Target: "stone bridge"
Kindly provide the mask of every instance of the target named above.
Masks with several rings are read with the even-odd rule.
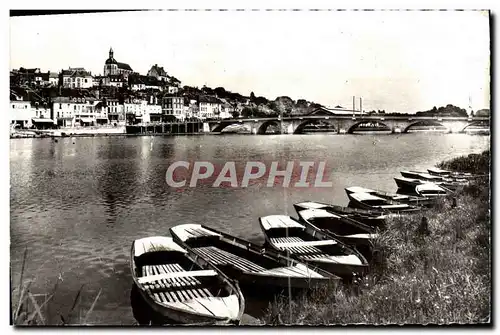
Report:
[[[250,129],[253,134],[265,134],[268,127],[272,125],[276,127],[284,134],[301,134],[306,126],[320,123],[330,125],[332,129],[339,133],[351,133],[357,129],[363,124],[375,124],[385,126],[395,133],[404,133],[413,127],[425,124],[445,127],[449,132],[456,133],[465,131],[468,127],[475,126],[489,126],[490,117],[437,117],[423,116],[401,115],[396,116],[366,115],[361,115],[312,115],[283,117],[232,119],[206,122],[205,131],[216,132],[220,132],[229,125],[244,125]]]

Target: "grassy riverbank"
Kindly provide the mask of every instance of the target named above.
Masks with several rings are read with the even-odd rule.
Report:
[[[290,300],[284,296],[270,304],[268,316],[262,321],[269,325],[294,324],[404,324],[490,323],[491,266],[490,241],[491,231],[489,178],[485,178],[455,192],[456,207],[450,197],[440,202],[436,208],[421,214],[390,219],[387,231],[383,232],[377,241],[370,275],[352,285],[317,291]],[[489,150],[481,154],[458,158],[439,164],[441,168],[478,173],[489,173]],[[424,215],[428,220],[429,235],[421,233],[418,228]]]

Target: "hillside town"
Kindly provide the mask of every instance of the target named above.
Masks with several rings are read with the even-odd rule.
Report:
[[[64,127],[116,127],[132,124],[143,124],[163,122],[183,122],[187,120],[225,119],[240,115],[245,107],[250,105],[250,98],[235,93],[231,100],[224,96],[225,90],[221,96],[209,88],[181,87],[181,81],[171,75],[161,66],[153,64],[145,76],[135,72],[129,64],[116,61],[112,47],[103,67],[103,75],[94,75],[82,67],[72,67],[62,70],[58,73],[44,72],[39,68],[21,68],[10,72],[10,121],[12,128],[33,129],[46,129]]]
[[[154,64],[145,75],[135,72],[129,64],[117,61],[111,47],[108,57],[103,64],[103,75],[94,75],[83,67],[70,67],[55,73],[49,71],[44,72],[39,68],[21,68],[10,71],[10,121],[12,133],[19,129],[43,130],[59,128],[84,129],[118,129],[128,125],[151,125],[169,123],[180,123],[190,121],[218,120],[242,117],[265,117],[283,115],[307,115],[325,106],[302,99],[294,100],[286,96],[280,96],[273,100],[250,93],[249,97],[228,91],[222,87],[212,88],[205,86],[201,88],[181,85],[181,81],[169,73],[160,65]],[[467,110],[451,105],[416,113],[416,115],[467,116]],[[356,107],[351,110],[338,105],[333,108],[335,113],[352,113]],[[364,111],[360,110],[355,113],[392,115],[382,110]],[[489,116],[489,110],[476,111],[476,116]]]

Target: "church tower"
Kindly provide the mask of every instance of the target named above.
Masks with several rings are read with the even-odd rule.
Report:
[[[112,48],[110,48],[109,53],[109,58],[106,60],[104,68],[104,76],[113,75],[119,74],[118,73],[118,66],[117,62],[114,58],[114,53]]]

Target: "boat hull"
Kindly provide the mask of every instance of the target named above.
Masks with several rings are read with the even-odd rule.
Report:
[[[156,251],[139,251],[139,257],[135,247],[136,240],[132,245],[130,256],[130,266],[133,282],[144,302],[157,314],[173,322],[188,325],[238,325],[244,312],[245,301],[237,282],[233,282],[215,267],[197,262],[195,256],[188,250],[184,257],[191,267],[197,266],[201,269],[213,270],[216,274],[218,288],[227,290],[228,294],[227,298],[231,297],[238,300],[236,304],[234,300],[227,306],[233,306],[238,309],[237,314],[230,317],[226,316],[218,316],[195,312],[173,306],[169,306],[169,302],[162,303],[154,299],[151,293],[146,289],[144,284],[139,281],[139,277],[137,271],[141,272],[140,268],[137,262],[141,257],[154,255],[159,259],[166,258],[167,253],[160,256],[156,256]],[[148,285],[151,288],[154,282],[157,290],[160,287],[166,288],[170,285],[181,285],[180,282],[167,284],[164,282],[158,285],[159,281],[150,281]],[[188,299],[182,302],[196,301],[199,300],[191,296],[195,299]],[[141,262],[143,267],[151,263]],[[158,255],[162,252],[169,252],[167,251],[158,251]],[[218,300],[221,299],[213,297],[209,298]],[[158,292],[168,292],[164,290]]]
[[[140,294],[142,298],[148,305],[153,311],[165,318],[179,324],[188,325],[195,325],[199,326],[210,325],[240,325],[240,319],[216,318],[190,313],[184,311],[171,308],[161,305],[154,301],[146,291],[139,287],[138,287]]]
[[[290,257],[294,258],[304,263],[317,267],[344,279],[350,279],[356,276],[362,276],[367,273],[369,268],[367,260],[359,251],[351,248],[337,238],[318,229],[311,225],[305,225],[305,233],[314,237],[317,241],[332,240],[336,241],[336,243],[341,245],[346,252],[347,255],[353,255],[359,258],[362,264],[352,264],[322,260],[309,259],[301,254],[290,253]],[[259,218],[259,223],[265,237],[266,243],[268,245],[277,251],[282,253],[287,251],[281,250],[277,245],[273,243],[263,222],[263,218]]]
[[[308,268],[322,276],[320,277],[314,277],[277,275],[270,273],[250,272],[228,264],[215,264],[225,275],[237,281],[243,286],[258,286],[267,290],[278,292],[290,287],[293,289],[306,289],[328,285],[335,285],[340,279],[333,274],[325,271],[320,268],[318,269],[311,267]],[[226,243],[235,247],[240,248],[239,252],[244,253],[252,253],[264,262],[272,262],[276,264],[276,268],[280,268],[300,265],[300,261],[287,256],[288,254],[258,246],[250,242],[204,226],[200,226],[224,237]],[[210,264],[215,260],[209,255],[201,252],[195,248],[191,248],[183,239],[178,236],[175,231],[171,228],[171,234],[175,241],[198,256],[198,261]],[[301,266],[308,267],[304,262]]]
[[[319,204],[323,207],[307,207],[307,204],[302,203],[293,205],[297,213],[302,210],[312,208],[320,208],[332,213],[345,216],[357,221],[358,221],[371,227],[376,227],[381,228],[385,227],[386,221],[385,222],[386,215],[380,211],[374,212],[355,208],[326,204]]]

